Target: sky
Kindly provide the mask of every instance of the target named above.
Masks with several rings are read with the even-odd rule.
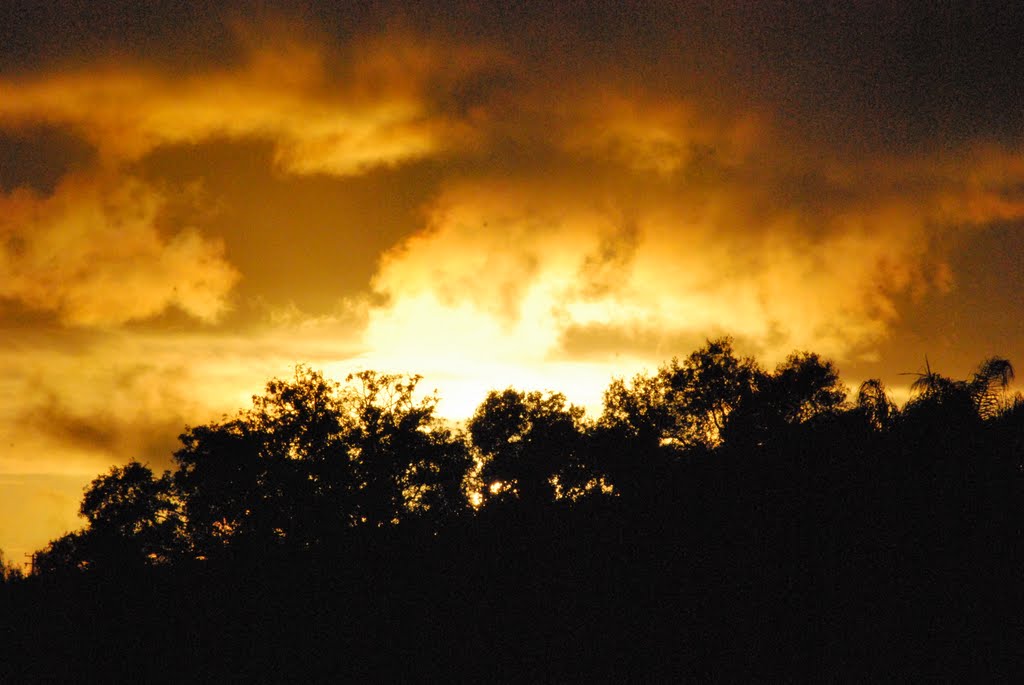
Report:
[[[246,407],[267,381],[305,363],[339,379],[363,369],[423,374],[422,387],[440,392],[442,414],[456,420],[470,414],[490,388],[554,389],[596,413],[610,378],[650,370],[723,334],[770,368],[795,349],[815,351],[835,361],[850,389],[866,378],[882,378],[898,400],[926,361],[941,373],[962,378],[990,354],[1024,361],[1024,6],[976,2],[457,2],[221,3],[5,0],[0,6],[0,549],[13,561],[75,527],[83,486],[110,467],[136,458],[157,470],[170,468],[179,433]]]

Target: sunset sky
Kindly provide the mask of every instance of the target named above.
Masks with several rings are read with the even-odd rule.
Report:
[[[612,376],[632,376],[725,333],[769,367],[797,348],[832,357],[849,386],[879,376],[903,400],[910,373],[925,366],[961,378],[988,354],[1024,360],[1024,5],[944,2],[549,2],[347,3],[223,3],[4,0],[0,5],[0,548],[13,561],[82,522],[75,517],[83,486],[110,466],[134,459],[168,469],[179,432],[244,407],[265,382],[303,361],[337,378],[361,369],[420,373],[443,397],[442,412],[455,420],[470,413],[489,388],[556,389],[594,410]]]

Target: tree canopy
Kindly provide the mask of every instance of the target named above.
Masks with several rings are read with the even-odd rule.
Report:
[[[783,676],[805,655],[829,655],[832,670],[877,659],[909,632],[934,646],[937,633],[958,644],[968,635],[985,635],[986,645],[1014,642],[1014,630],[991,630],[993,613],[1017,620],[1019,603],[1004,600],[1019,584],[1019,559],[1024,557],[1024,400],[1008,390],[1014,369],[1004,358],[985,359],[967,380],[950,379],[926,365],[901,408],[878,379],[868,379],[850,397],[834,363],[810,352],[794,352],[771,370],[738,353],[724,337],[663,365],[654,373],[610,381],[599,416],[590,417],[558,391],[510,388],[490,392],[462,426],[436,416],[438,396],[422,391],[420,377],[360,371],[337,383],[302,365],[287,379],[272,379],[247,409],[183,432],[169,472],[134,461],[94,478],[81,501],[85,526],[53,541],[37,555],[27,580],[1,565],[0,593],[16,653],[36,654],[42,644],[66,650],[62,659],[0,662],[0,677],[20,682],[43,664],[50,680],[71,680],[75,665],[107,653],[110,664],[166,678],[160,666],[188,671],[190,679],[275,679],[283,663],[316,679],[422,680],[467,673],[485,681],[499,671],[534,680],[629,679],[639,673],[660,681],[704,674],[704,655],[727,654],[724,666],[777,664]],[[932,647],[918,661],[904,650],[884,663],[883,675],[957,653]],[[191,668],[180,654],[208,656]]]
[[[732,455],[751,460],[759,451],[802,452],[812,440],[827,452],[849,452],[850,426],[860,426],[861,445],[874,433],[918,447],[923,436],[933,440],[955,428],[993,424],[1019,412],[1020,399],[1007,395],[1014,368],[997,356],[984,360],[970,379],[956,382],[927,368],[913,382],[914,395],[905,408],[897,408],[878,379],[865,381],[851,399],[834,364],[813,353],[795,352],[769,372],[751,358],[737,356],[730,338],[717,339],[660,367],[656,374],[613,380],[605,393],[603,412],[593,420],[559,392],[510,389],[490,391],[462,429],[436,416],[437,395],[420,391],[420,377],[362,371],[337,382],[301,365],[290,379],[272,379],[250,407],[229,418],[186,429],[173,456],[176,469],[156,477],[148,466],[134,461],[95,479],[84,494],[81,509],[87,527],[54,541],[38,555],[38,571],[131,564],[160,565],[184,558],[205,559],[231,551],[303,550],[338,544],[354,531],[414,526],[433,530],[502,501],[534,509],[591,495],[637,502],[651,496],[697,460]]]

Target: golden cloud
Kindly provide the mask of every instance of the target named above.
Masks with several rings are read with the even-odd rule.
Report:
[[[689,162],[679,157],[679,173],[669,173],[669,165],[626,163],[630,170],[609,178],[590,177],[573,167],[514,178],[483,178],[452,183],[430,208],[425,229],[384,255],[372,286],[388,303],[370,311],[366,340],[370,349],[389,350],[394,358],[451,359],[451,365],[500,359],[535,368],[571,353],[576,360],[641,360],[649,364],[679,352],[667,343],[725,332],[739,337],[748,348],[771,362],[800,347],[840,359],[869,358],[899,316],[896,296],[951,289],[953,277],[944,255],[930,247],[937,232],[960,229],[966,224],[1024,217],[1024,205],[1017,196],[1024,174],[1006,175],[1005,170],[1020,168],[1020,158],[1009,151],[971,156],[953,173],[930,159],[900,160],[891,167],[836,167],[835,159],[816,167],[794,155],[778,168],[764,165],[762,155],[737,155],[715,162],[719,170],[695,181],[685,172]],[[609,334],[623,346],[615,353],[606,348]],[[810,189],[791,183],[796,167]],[[912,194],[901,188],[907,177],[918,180]],[[590,333],[597,356],[586,353]]]
[[[137,160],[161,145],[200,142],[214,138],[257,138],[275,141],[277,163],[288,173],[354,174],[375,166],[393,164],[430,155],[454,146],[465,146],[474,134],[466,122],[436,113],[430,101],[432,90],[442,90],[498,58],[486,51],[450,47],[393,37],[387,42],[378,38],[357,40],[343,55],[329,55],[311,44],[295,40],[254,47],[241,67],[213,69],[192,74],[168,74],[138,65],[95,65],[0,82],[0,125],[13,126],[44,123],[69,127],[93,145],[109,166]]]
[[[156,225],[165,197],[154,187],[134,178],[75,175],[64,178],[51,196],[43,196],[24,188],[0,196],[0,298],[15,300],[28,307],[57,313],[63,321],[77,325],[109,325],[150,317],[172,306],[200,319],[213,322],[225,309],[227,295],[239,275],[224,259],[222,244],[192,229],[185,229],[164,237]]]

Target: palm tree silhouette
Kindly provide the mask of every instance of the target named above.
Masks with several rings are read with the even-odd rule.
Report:
[[[968,385],[976,409],[982,418],[991,418],[1002,412],[1005,408],[1005,392],[1015,376],[1012,364],[1006,359],[998,357],[990,357],[982,362]]]
[[[1015,375],[1011,362],[1004,358],[993,356],[983,361],[969,381],[954,380],[932,371],[927,355],[925,361],[925,372],[912,374],[918,377],[911,383],[911,390],[921,400],[944,404],[957,399],[968,400],[978,416],[984,419],[991,418],[999,414],[1005,407],[1005,392]]]

